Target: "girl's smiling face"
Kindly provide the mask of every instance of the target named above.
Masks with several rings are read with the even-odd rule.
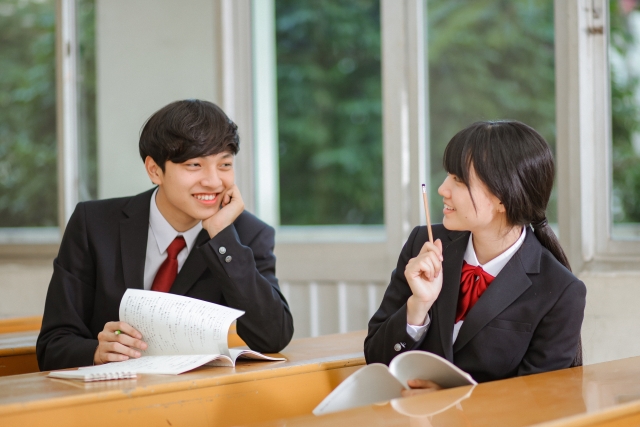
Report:
[[[499,228],[505,225],[506,221],[505,209],[498,198],[490,192],[486,186],[477,176],[472,163],[469,170],[469,187],[455,175],[449,173],[437,191],[443,198],[444,205],[443,214],[443,225],[449,230],[469,231],[473,233],[490,228]]]

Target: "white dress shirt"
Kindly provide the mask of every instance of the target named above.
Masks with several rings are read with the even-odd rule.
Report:
[[[149,224],[148,237],[144,270],[144,290],[150,290],[158,270],[167,257],[167,249],[176,237],[182,235],[186,243],[186,247],[177,255],[178,265],[178,272],[180,271],[189,254],[195,245],[197,237],[202,229],[202,223],[200,222],[190,229],[184,232],[179,232],[174,229],[164,217],[159,210],[156,203],[156,196],[159,190],[156,189],[151,197],[150,206]]]
[[[495,258],[483,265],[479,264],[473,245],[473,235],[470,234],[467,247],[464,256],[464,261],[471,266],[480,266],[486,272],[495,278],[503,268],[522,245],[526,236],[526,226],[524,226],[521,234],[517,241],[504,252]],[[424,324],[418,326],[407,324],[407,332],[412,339],[419,341],[424,335],[430,323],[430,317],[428,314]],[[453,342],[455,343],[460,329],[464,321],[462,320],[455,323],[453,333]]]

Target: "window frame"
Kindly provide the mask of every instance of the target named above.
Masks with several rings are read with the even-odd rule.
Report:
[[[609,0],[555,0],[556,62],[556,87],[558,158],[558,212],[561,242],[575,271],[637,270],[640,259],[640,239],[632,242],[612,239],[612,171],[611,156],[612,148],[610,75],[608,55],[609,43]]]

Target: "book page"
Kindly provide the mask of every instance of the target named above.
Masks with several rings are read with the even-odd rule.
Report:
[[[267,356],[261,353],[252,350],[246,349],[229,349],[230,356],[234,362],[239,358],[242,359],[267,360],[270,361],[284,361],[287,359],[283,357],[275,357]]]
[[[430,380],[444,388],[449,388],[467,385],[474,385],[478,383],[471,376],[440,356],[424,351],[413,350],[403,353],[392,360],[389,366],[389,371],[408,389],[407,381],[411,379],[417,379]]]
[[[401,397],[401,392],[404,388],[402,384],[390,373],[386,365],[377,363],[373,363],[360,369],[347,378],[312,411],[316,415],[321,415],[371,404],[391,400],[391,399]]]
[[[128,289],[122,299],[119,311],[120,320],[128,323],[142,334],[142,338],[148,345],[147,350],[141,352],[144,356],[161,355],[192,355],[201,354],[205,355],[228,354],[227,341],[228,330],[232,322],[245,313],[242,311],[192,298],[166,293],[133,289]]]
[[[178,355],[176,356],[144,356],[137,359],[131,359],[124,361],[95,366],[79,368],[78,373],[95,374],[125,372],[130,372],[144,374],[165,374],[176,375],[194,369],[203,365],[218,357],[224,358],[228,360],[228,364],[232,363],[227,356],[213,355]]]

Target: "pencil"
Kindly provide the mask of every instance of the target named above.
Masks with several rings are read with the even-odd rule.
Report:
[[[432,244],[433,242],[433,237],[431,225],[429,207],[428,203],[428,199],[426,191],[426,185],[422,183],[422,191],[424,206],[427,225],[428,230],[429,240]]]

